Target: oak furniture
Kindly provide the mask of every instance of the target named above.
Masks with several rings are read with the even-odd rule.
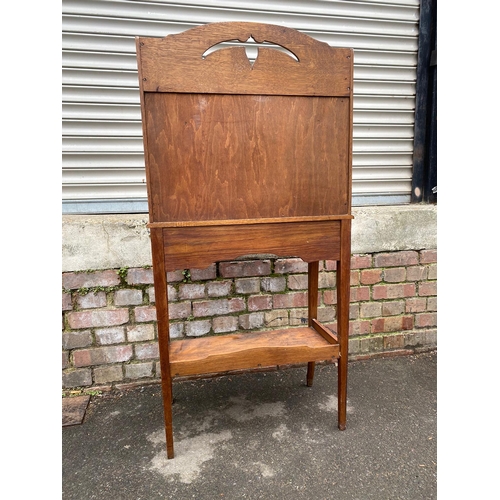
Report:
[[[313,383],[315,361],[338,360],[338,427],[345,430],[350,280],[353,49],[334,48],[288,27],[247,22],[223,22],[201,26],[163,38],[136,37],[149,211],[165,425],[168,458],[174,458],[172,418],[172,378],[270,366],[307,363],[307,386]],[[267,254],[299,257],[308,263],[308,326],[170,340],[166,272],[184,269],[202,269],[214,263],[252,254]],[[337,261],[337,332],[317,321],[319,260]],[[244,43],[258,43],[258,55],[253,62],[246,55]]]

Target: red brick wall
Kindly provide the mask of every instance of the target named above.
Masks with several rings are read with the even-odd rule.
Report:
[[[63,273],[62,309],[63,313],[62,356],[63,388],[98,387],[159,380],[159,369],[154,288],[151,269],[131,268],[129,269]],[[287,326],[296,326],[307,322],[307,264],[298,259],[260,259],[217,263],[203,270],[193,269],[168,273],[169,312],[172,338]],[[384,355],[406,354],[435,348],[437,332],[437,250],[422,250],[353,255],[351,262],[350,359]],[[335,261],[320,262],[318,319],[334,329],[336,316]]]

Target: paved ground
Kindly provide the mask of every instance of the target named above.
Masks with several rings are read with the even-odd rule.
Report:
[[[419,355],[352,362],[349,366],[347,431],[337,430],[336,366],[317,367],[313,388],[305,387],[305,368],[174,383],[174,420],[175,458],[170,461],[166,457],[160,385],[153,385],[91,399],[83,423],[62,428],[63,500],[84,499],[128,500],[181,499],[288,499],[431,500],[436,498],[436,412],[437,406],[436,373],[437,353],[433,352]]]

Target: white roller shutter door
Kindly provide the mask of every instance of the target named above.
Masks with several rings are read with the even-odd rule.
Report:
[[[200,0],[195,3],[183,1],[62,0],[63,163],[63,213],[146,213],[147,209],[142,134],[134,36],[161,37],[209,22],[230,21],[247,21],[277,24],[294,28],[330,45],[354,48],[354,99],[353,206],[409,203],[411,186],[419,8],[419,0],[373,2],[369,1],[276,1]]]

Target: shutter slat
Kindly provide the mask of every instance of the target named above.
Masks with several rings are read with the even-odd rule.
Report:
[[[294,28],[333,46],[354,47],[353,205],[404,203],[410,200],[412,164],[419,10],[419,0],[352,1],[292,0],[288,2],[273,0],[255,0],[251,2],[236,0],[156,1],[62,0],[62,62],[63,202],[66,213],[129,211],[147,211],[142,135],[134,36],[164,37],[207,22],[224,21],[248,21],[280,24]]]

